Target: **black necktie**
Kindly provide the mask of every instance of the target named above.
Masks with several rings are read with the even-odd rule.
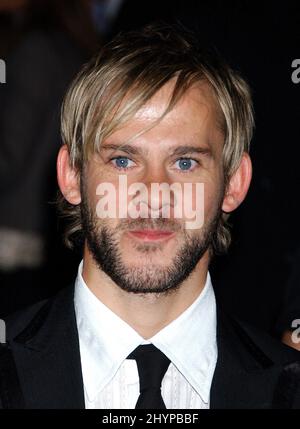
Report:
[[[161,384],[164,376],[170,363],[170,361],[161,351],[151,344],[138,346],[127,358],[136,360],[138,369],[140,384],[140,394],[135,407],[137,409],[166,409],[161,393]]]

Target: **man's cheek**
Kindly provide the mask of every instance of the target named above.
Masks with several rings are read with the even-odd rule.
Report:
[[[184,186],[183,202],[184,210],[185,227],[187,230],[192,229],[199,229],[203,226],[205,219],[205,188],[204,183],[185,183]]]
[[[110,219],[118,217],[117,216],[116,192],[114,184],[107,182],[102,182],[97,186],[96,191],[97,200],[96,207],[96,214],[98,218],[103,219],[110,218]]]

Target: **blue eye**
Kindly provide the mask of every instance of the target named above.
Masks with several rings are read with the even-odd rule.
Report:
[[[134,164],[129,158],[123,156],[121,157],[122,156],[111,159],[111,160],[116,167],[122,169],[126,169],[131,167],[133,165],[129,165],[130,162]]]
[[[178,160],[177,159],[176,163],[179,163],[178,166],[180,170],[187,170],[187,171],[192,169],[197,163],[197,161],[190,158],[182,158]]]

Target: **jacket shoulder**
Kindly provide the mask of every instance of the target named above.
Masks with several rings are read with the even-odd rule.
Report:
[[[9,342],[17,337],[25,341],[29,331],[32,337],[43,325],[51,313],[56,313],[57,308],[65,305],[66,299],[69,304],[73,296],[74,285],[70,285],[60,290],[56,295],[38,302],[30,306],[16,312],[3,319],[6,326],[6,340]]]
[[[49,359],[54,366],[57,361],[51,360],[52,353],[60,340],[60,346],[64,346],[64,335],[66,328],[76,339],[76,334],[73,324],[73,293],[74,287],[73,285],[61,290],[58,294],[51,298],[39,302],[29,307],[15,313],[5,319],[6,329],[6,342],[0,344],[0,408],[13,409],[24,408],[26,403],[33,393],[32,382],[32,378],[28,375],[30,371],[35,373],[36,361],[33,365],[34,358],[40,358],[45,362],[45,356],[49,356]],[[43,370],[47,376],[49,365],[45,364]],[[44,352],[42,359],[40,353],[36,353],[43,350]],[[73,326],[73,330],[68,328]]]
[[[300,352],[282,343],[277,339],[249,324],[244,322],[238,322],[241,330],[239,335],[243,335],[244,344],[252,354],[269,373],[276,374],[275,379],[277,380],[274,387],[272,402],[272,408],[283,409],[300,408]]]
[[[5,323],[6,327],[6,338],[8,341],[12,339],[22,332],[27,325],[31,322],[40,311],[47,308],[53,299],[54,298],[50,298],[38,302],[30,306],[16,312],[15,312],[4,318]]]

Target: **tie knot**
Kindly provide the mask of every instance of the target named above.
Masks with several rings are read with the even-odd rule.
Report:
[[[156,389],[160,390],[161,386],[162,380],[165,374],[170,363],[170,360],[158,349],[152,344],[138,346],[127,358],[136,360],[139,374],[140,384],[140,390],[141,392],[147,389]]]

